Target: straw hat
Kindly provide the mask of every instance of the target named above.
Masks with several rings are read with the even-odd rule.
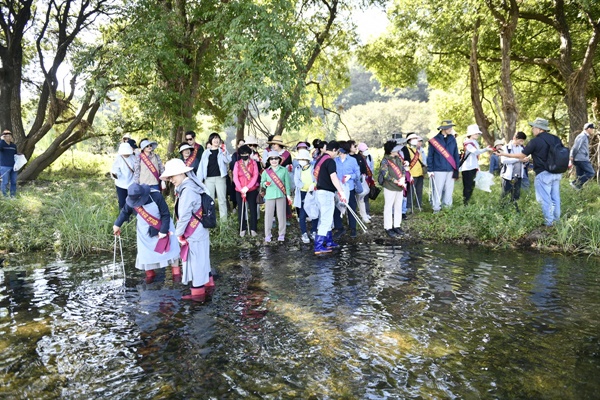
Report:
[[[282,139],[282,136],[278,135],[275,135],[272,140],[267,142],[269,144],[277,144],[284,147],[286,146]]]
[[[143,206],[148,200],[150,192],[150,186],[143,184],[132,183],[129,187],[127,191],[128,195],[126,199],[126,203],[129,207],[133,208]]]
[[[121,155],[132,155],[133,153],[133,149],[129,143],[122,143],[119,145],[118,154]]]
[[[186,166],[184,162],[180,159],[171,159],[165,163],[165,169],[160,178],[161,180],[165,180],[170,177],[186,173],[193,170],[193,168]]]

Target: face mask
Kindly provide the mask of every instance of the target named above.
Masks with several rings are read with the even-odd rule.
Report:
[[[418,142],[418,140],[416,139],[414,139],[410,141],[410,144],[413,146],[417,146]]]
[[[245,161],[249,159],[249,155],[241,155],[240,158]]]
[[[300,166],[304,167],[304,166],[308,165],[308,161],[306,160],[300,160],[298,161]]]
[[[369,150],[366,150],[361,153],[365,156],[366,156],[370,155]]]

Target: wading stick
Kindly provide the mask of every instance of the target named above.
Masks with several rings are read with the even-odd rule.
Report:
[[[359,220],[358,216],[357,215],[351,207],[348,206],[346,207],[348,211],[355,219],[357,223],[366,234],[367,230],[367,229],[363,222]]]
[[[122,240],[120,235],[118,236],[121,259],[121,263],[123,272],[123,285],[125,285],[126,273],[124,263],[123,253],[122,248]],[[116,245],[115,246],[116,248]]]
[[[416,190],[414,187],[414,185],[411,185],[412,192],[413,198],[414,199],[411,205],[413,208],[413,214],[414,212],[414,202],[416,201],[419,211],[422,211],[420,203],[416,194]]]
[[[434,176],[430,177],[430,183],[432,184],[434,196],[435,196],[435,192],[437,192],[438,196],[437,198],[441,208],[441,194],[438,189],[436,184],[435,181],[434,177],[432,177]]]
[[[113,266],[112,270],[113,274],[113,280],[115,276],[114,274],[116,265],[116,259],[117,241],[117,235],[114,235],[114,244],[113,261]]]
[[[243,204],[245,208],[246,218],[247,226],[247,230],[246,230],[248,234],[250,234],[249,217],[249,208],[248,203],[245,199],[243,202]]]

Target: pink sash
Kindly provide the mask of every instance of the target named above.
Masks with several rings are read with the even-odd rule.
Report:
[[[142,206],[133,208],[143,220],[155,229],[160,230],[162,224],[161,220],[148,213]],[[158,240],[157,244],[154,251],[160,254],[170,251],[170,241],[169,234],[163,238]]]
[[[275,184],[282,192],[287,198],[287,194],[285,186],[281,180],[274,171],[270,168],[269,167],[266,171],[269,176]]]
[[[458,170],[456,163],[454,159],[450,153],[434,138],[433,138],[429,140],[429,142],[446,160],[452,167],[454,170]]]
[[[248,168],[245,164],[243,160],[239,160],[238,162],[242,172],[248,181],[250,181],[252,177],[252,176]]]
[[[160,182],[159,173],[157,169],[153,163],[151,161],[148,156],[142,152],[140,155],[141,160],[147,167],[156,179]]]
[[[195,231],[200,224],[203,214],[201,206],[193,215],[188,224],[184,232],[183,237],[186,239],[190,237]],[[180,252],[180,256],[183,262],[187,261],[189,250],[189,246],[187,243],[181,247]]]

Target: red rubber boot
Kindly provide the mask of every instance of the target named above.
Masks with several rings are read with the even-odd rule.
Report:
[[[182,296],[182,299],[187,300],[191,300],[200,302],[204,302],[206,297],[206,293],[205,288],[203,285],[202,287],[196,288],[192,287],[191,290],[191,294]]]

